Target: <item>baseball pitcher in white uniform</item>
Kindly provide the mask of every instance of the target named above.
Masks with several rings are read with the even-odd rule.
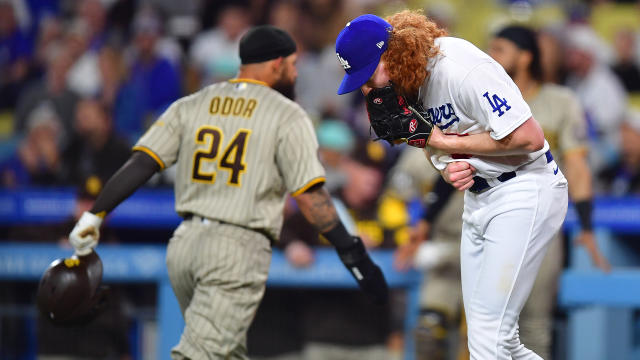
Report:
[[[342,94],[360,89],[365,96],[371,124],[377,136],[392,143],[407,142],[410,146],[423,147],[432,164],[440,171],[445,180],[460,190],[465,190],[461,250],[461,282],[468,329],[468,344],[471,358],[479,360],[498,359],[542,359],[521,343],[518,334],[518,316],[528,297],[550,241],[563,223],[568,205],[567,181],[553,159],[541,128],[532,115],[518,88],[502,67],[486,54],[465,40],[451,37],[421,13],[405,10],[383,19],[369,14],[360,16],[347,24],[337,38],[336,47],[337,56],[346,73],[337,93]]]

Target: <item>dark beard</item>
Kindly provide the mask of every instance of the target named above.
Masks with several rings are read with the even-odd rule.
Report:
[[[293,82],[289,83],[284,80],[281,79],[272,86],[272,88],[280,93],[284,96],[294,101],[295,101],[295,83]]]

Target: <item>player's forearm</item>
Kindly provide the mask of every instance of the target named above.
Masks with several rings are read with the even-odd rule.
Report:
[[[356,280],[363,291],[373,298],[375,303],[382,304],[388,302],[388,288],[382,271],[370,258],[362,240],[357,236],[353,236],[349,234],[339,218],[330,196],[320,183],[295,198],[301,211],[306,218],[335,248],[342,262]]]
[[[337,248],[351,246],[351,236],[346,230],[339,217],[328,192],[320,185],[318,185],[295,197],[300,210],[307,220]]]
[[[301,211],[307,220],[321,233],[327,232],[334,227],[340,221],[337,212],[327,191],[322,186],[316,186],[306,192],[295,197],[298,205]]]
[[[572,201],[577,202],[591,199],[593,195],[592,192],[592,176],[588,165],[586,159],[584,151],[577,150],[564,154],[563,159],[563,163],[565,164],[564,173],[569,184],[569,194]]]
[[[504,138],[496,140],[491,137],[489,132],[487,132],[465,136],[456,136],[446,135],[441,132],[434,133],[429,142],[428,146],[450,153],[460,153],[476,155],[496,156],[507,155],[519,155],[526,154],[540,150],[544,145],[544,134],[538,123],[532,118],[530,118]]]
[[[576,210],[582,231],[592,231],[592,214],[593,210],[592,197],[592,178],[590,169],[587,163],[585,151],[573,151],[564,154],[563,158],[565,165],[564,173],[569,184],[569,195],[575,205]]]
[[[90,212],[103,217],[114,209],[118,205],[127,198],[141,186],[156,172],[160,169],[158,163],[148,155],[139,151],[135,151],[130,158],[107,182],[95,202]]]

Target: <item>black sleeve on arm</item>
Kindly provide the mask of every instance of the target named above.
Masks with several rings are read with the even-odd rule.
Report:
[[[108,180],[103,189],[97,198],[90,212],[94,214],[104,213],[105,215],[110,212],[118,205],[127,198],[141,186],[155,173],[160,169],[159,164],[150,156],[140,151],[135,151],[126,163]]]
[[[333,246],[339,249],[347,248],[353,244],[352,236],[348,232],[342,222],[338,222],[335,227],[328,231],[322,234]]]
[[[592,225],[592,216],[593,204],[591,199],[586,200],[575,202],[575,208],[583,231],[592,231],[593,226]]]
[[[426,195],[425,208],[422,218],[428,222],[433,223],[437,217],[441,212],[455,191],[455,188],[445,181],[443,177],[439,177],[431,192]]]

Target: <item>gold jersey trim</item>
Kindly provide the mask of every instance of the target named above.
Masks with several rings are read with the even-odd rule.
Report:
[[[265,82],[253,79],[243,78],[234,78],[236,79],[227,80],[231,83],[237,83],[244,82],[261,85],[268,87],[270,86]]]
[[[154,159],[159,165],[161,169],[161,170],[165,169],[165,165],[163,161],[151,150],[143,146],[137,145],[138,146],[134,146],[132,150],[135,151],[140,151],[145,153]]]
[[[313,179],[305,185],[294,192],[292,194],[293,197],[300,195],[313,186],[319,183],[323,183],[327,181],[325,177],[318,177]]]

